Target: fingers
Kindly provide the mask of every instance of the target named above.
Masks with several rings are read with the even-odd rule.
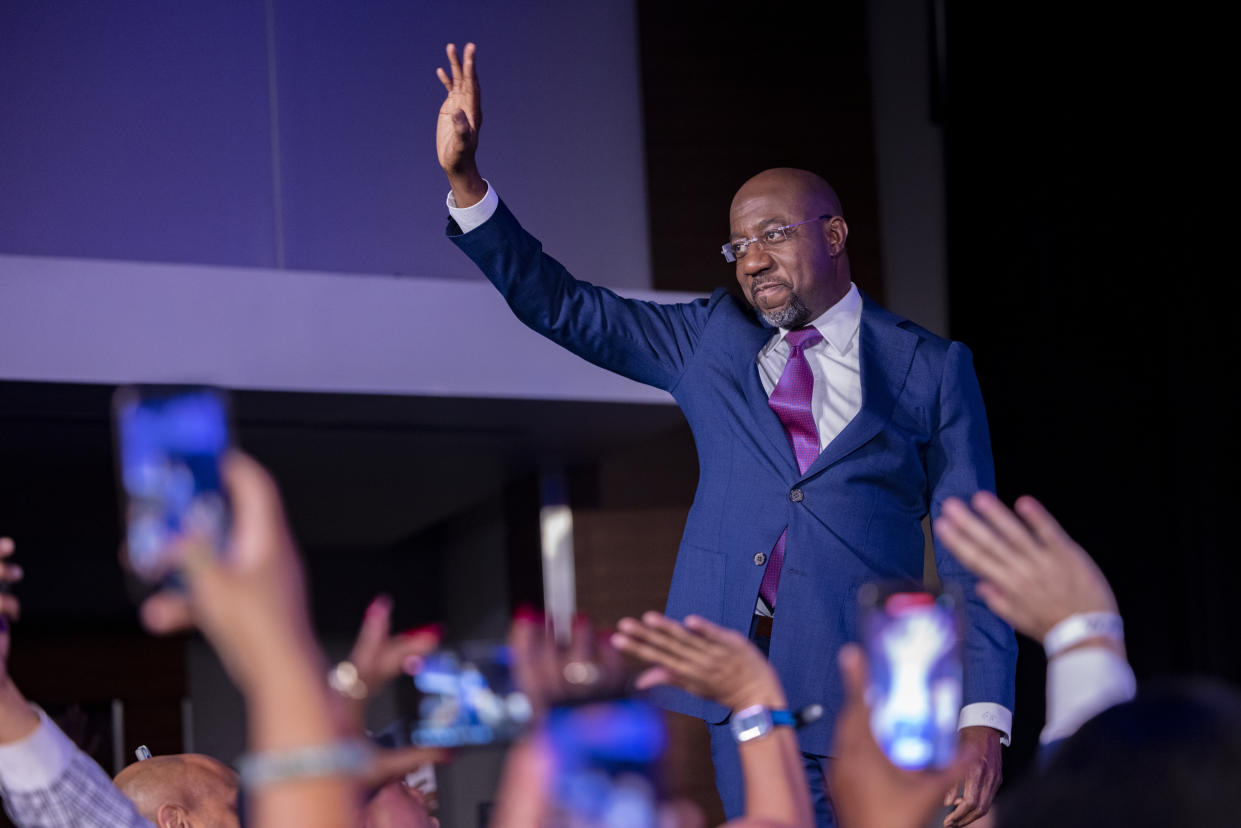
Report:
[[[12,539],[8,537],[0,537],[0,558],[7,557],[15,552],[15,545]]]
[[[462,80],[462,67],[458,58],[455,44],[451,43],[446,45],[446,54],[450,67],[452,82],[454,87],[460,84]]]
[[[147,598],[140,607],[140,617],[144,627],[149,631],[156,634],[165,635],[183,631],[189,629],[193,626],[191,610],[187,598],[182,594],[170,591],[164,591]]]
[[[1029,525],[1036,537],[1046,545],[1060,547],[1068,545],[1077,546],[1047,509],[1036,499],[1028,495],[1024,495],[1015,502],[1014,507],[1017,512]]]
[[[953,777],[961,780],[961,794],[955,801],[957,806],[944,820],[944,826],[963,826],[985,815],[989,809],[992,792],[989,780],[984,780],[987,765],[982,761],[983,756],[977,746],[971,743],[963,742],[958,755],[952,765],[945,773],[954,772]]]
[[[277,486],[266,470],[255,460],[241,451],[232,450],[225,458],[222,464],[222,474],[232,502],[234,517],[237,523],[244,526],[269,528],[283,520],[283,511]]]
[[[436,72],[437,77],[444,86],[447,92],[451,93],[453,89],[452,81],[446,72],[441,68],[437,67]]]
[[[986,519],[992,529],[1006,541],[1010,552],[1027,553],[1035,551],[1038,545],[1037,541],[1026,524],[1011,510],[1002,503],[993,493],[979,490],[971,500],[974,509]]]
[[[662,667],[651,667],[639,674],[635,681],[635,689],[642,691],[649,689],[656,686],[671,684],[673,680],[672,674],[666,669]]]
[[[390,633],[392,598],[384,593],[375,597],[367,607],[356,639],[348,659],[364,674],[378,659],[382,648]]]

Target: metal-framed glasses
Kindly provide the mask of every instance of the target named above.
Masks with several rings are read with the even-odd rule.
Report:
[[[752,244],[760,241],[767,245],[775,245],[786,241],[793,229],[805,224],[834,218],[834,216],[827,214],[795,223],[768,229],[758,236],[753,238],[733,240],[722,246],[722,252],[727,262],[734,262],[744,257]]]

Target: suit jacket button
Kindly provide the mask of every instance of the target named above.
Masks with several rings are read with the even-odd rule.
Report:
[[[764,552],[759,552],[754,555],[753,561],[756,566],[762,566],[766,561],[767,557]]]
[[[799,488],[795,488],[790,491],[789,496],[790,501],[795,502],[801,502],[804,498],[804,492]]]

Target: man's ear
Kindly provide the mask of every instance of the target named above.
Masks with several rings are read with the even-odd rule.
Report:
[[[169,804],[163,804],[158,810],[156,817],[156,824],[161,828],[190,828],[190,824],[188,814],[179,805]]]
[[[845,248],[848,232],[847,224],[842,217],[834,217],[827,224],[827,228],[829,247],[832,256],[836,256],[843,252]]]

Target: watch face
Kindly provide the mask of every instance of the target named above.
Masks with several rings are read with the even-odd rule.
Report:
[[[744,742],[764,735],[770,731],[772,726],[770,713],[765,707],[755,706],[741,711],[734,716],[731,721],[731,726],[735,739],[739,742]]]

